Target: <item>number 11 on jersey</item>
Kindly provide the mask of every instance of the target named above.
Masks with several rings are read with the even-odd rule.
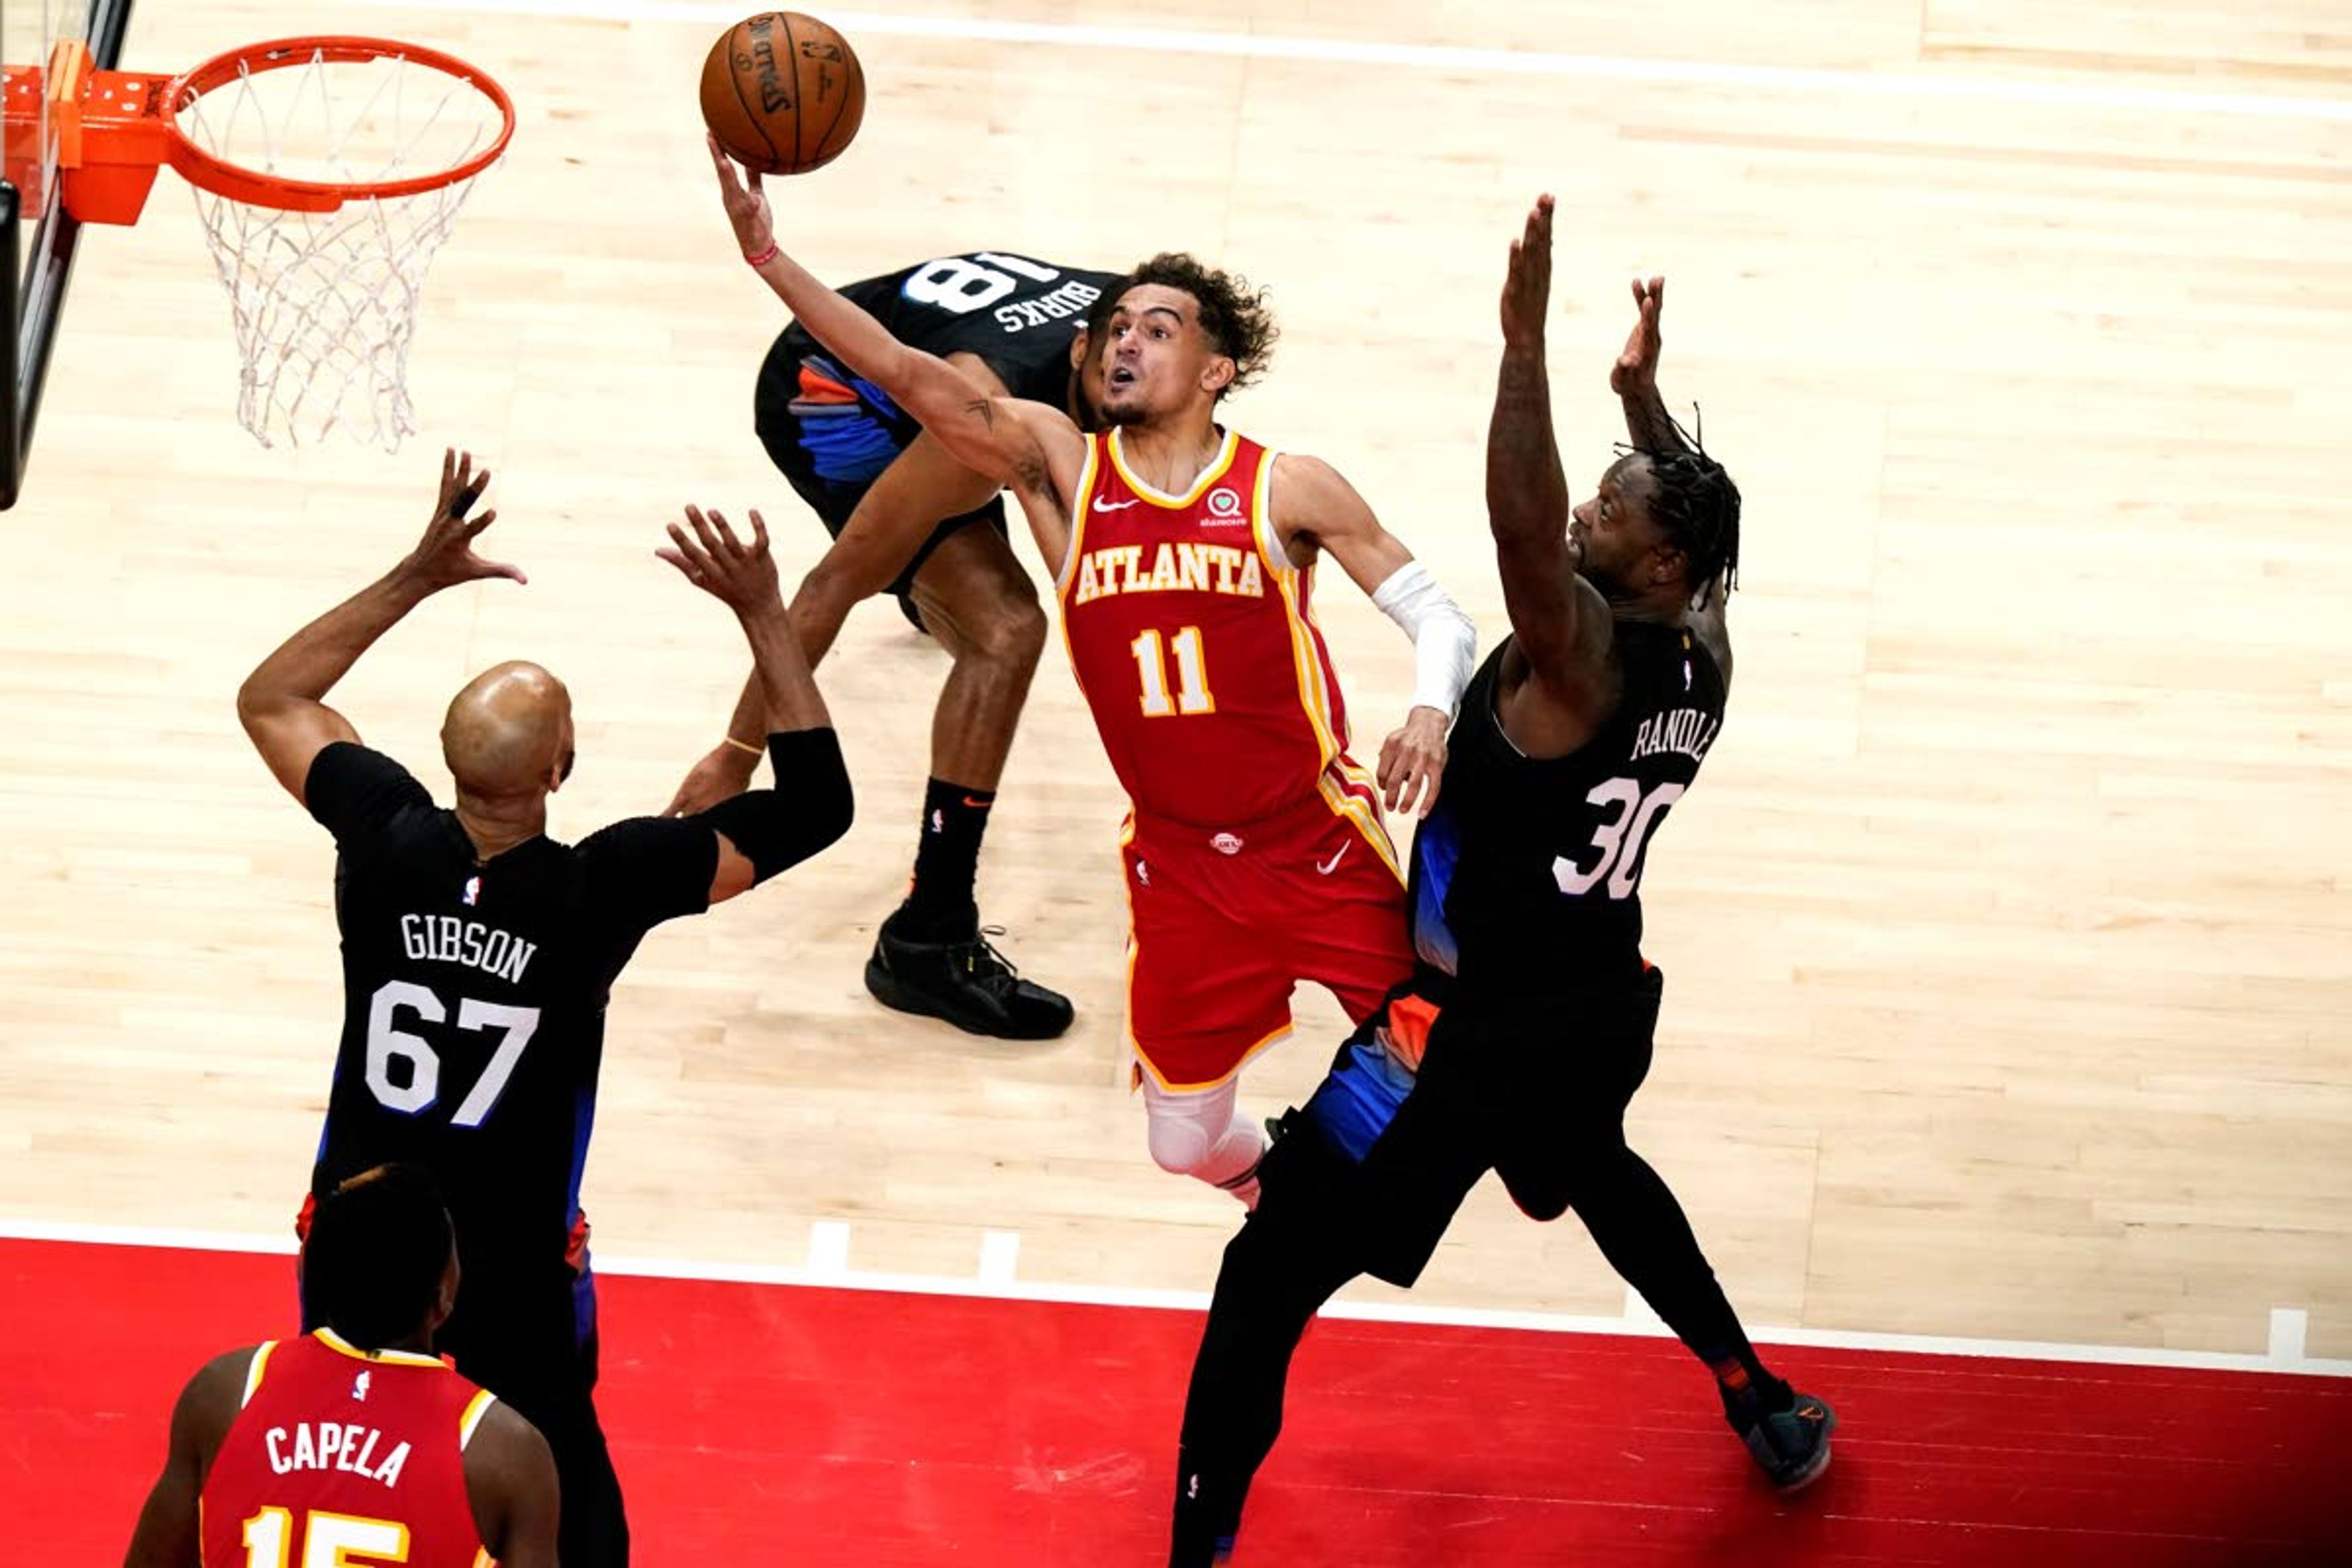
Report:
[[[1139,668],[1141,712],[1148,717],[1205,715],[1215,711],[1214,700],[1207,687],[1201,628],[1188,626],[1176,633],[1167,645],[1173,648],[1179,679],[1178,689],[1172,700],[1169,689],[1162,634],[1157,629],[1146,630],[1130,644]]]

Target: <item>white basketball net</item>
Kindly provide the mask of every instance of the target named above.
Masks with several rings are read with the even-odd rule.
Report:
[[[415,195],[349,200],[331,214],[282,211],[195,189],[195,204],[220,277],[229,294],[242,362],[238,420],[264,444],[315,442],[339,427],[352,438],[392,449],[415,430],[405,381],[406,360],[431,259],[455,222],[473,181],[465,179]],[[179,108],[180,128],[193,143],[223,162],[290,179],[379,183],[457,167],[496,139],[505,122],[499,104],[468,81],[398,57],[355,62],[331,61],[314,54],[303,63],[239,76]]]

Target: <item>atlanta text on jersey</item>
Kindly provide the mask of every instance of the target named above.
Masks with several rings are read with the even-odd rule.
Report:
[[[1119,594],[1190,590],[1255,598],[1264,597],[1263,574],[1255,550],[1176,541],[1160,544],[1149,570],[1142,565],[1143,545],[1111,546],[1084,552],[1072,602],[1077,605]]]

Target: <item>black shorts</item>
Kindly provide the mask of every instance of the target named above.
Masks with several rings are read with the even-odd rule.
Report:
[[[1623,1112],[1649,1069],[1664,977],[1647,967],[1628,981],[1548,997],[1455,994],[1430,1024],[1417,1073],[1386,1043],[1390,1007],[1385,1005],[1342,1045],[1329,1073],[1303,1110],[1290,1110],[1261,1171],[1262,1209],[1311,1211],[1362,1271],[1403,1288],[1414,1283],[1469,1190],[1492,1169],[1521,1209],[1538,1221],[1557,1218],[1567,1209],[1571,1173],[1580,1159],[1623,1143]]]
[[[921,427],[899,411],[879,389],[851,375],[820,348],[793,332],[780,336],[761,367],[755,395],[755,428],[772,460],[835,538],[839,536],[876,478],[918,437]],[[942,542],[965,527],[984,522],[1002,538],[1010,538],[1002,494],[979,509],[941,521],[887,589],[913,614],[908,597],[914,576]]]

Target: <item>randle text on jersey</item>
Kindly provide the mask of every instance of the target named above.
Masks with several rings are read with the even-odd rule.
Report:
[[[1638,723],[1629,759],[1637,760],[1660,752],[1672,752],[1689,756],[1696,762],[1703,762],[1720,726],[1719,717],[1697,709],[1679,708],[1653,715]]]

